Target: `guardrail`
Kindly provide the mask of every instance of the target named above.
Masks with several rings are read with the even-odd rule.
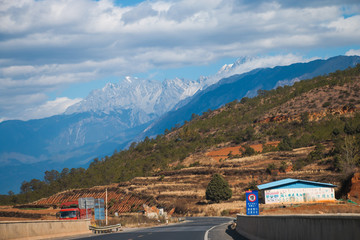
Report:
[[[94,226],[90,225],[89,228],[89,230],[93,231],[93,233],[103,233],[116,232],[121,231],[121,224],[115,224],[117,225],[103,226]]]

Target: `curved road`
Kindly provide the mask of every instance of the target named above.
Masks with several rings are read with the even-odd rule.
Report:
[[[232,220],[231,218],[212,217],[193,217],[189,218],[186,218],[186,222],[178,224],[174,224],[166,226],[140,229],[116,233],[95,235],[90,237],[81,238],[82,240],[86,239],[91,240],[101,239],[108,240],[178,240],[217,240],[215,239],[224,240],[230,240],[237,239],[241,240],[245,239],[236,234],[235,232],[228,229],[229,224],[231,224]]]

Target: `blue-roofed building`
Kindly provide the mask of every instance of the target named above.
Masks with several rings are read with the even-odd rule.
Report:
[[[335,190],[336,185],[325,183],[316,182],[303,180],[299,179],[293,179],[289,178],[260,185],[257,186],[259,190],[263,191],[263,195],[265,204],[297,203],[316,202],[322,202],[335,201]]]

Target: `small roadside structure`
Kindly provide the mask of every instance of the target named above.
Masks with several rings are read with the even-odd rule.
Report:
[[[294,179],[289,178],[280,180],[256,186],[260,189],[263,193],[264,204],[298,203],[321,202],[331,202],[335,201],[335,193],[334,188],[337,186],[332,184],[309,181],[298,179]]]

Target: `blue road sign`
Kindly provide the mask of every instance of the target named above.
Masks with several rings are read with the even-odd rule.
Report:
[[[94,208],[95,221],[96,220],[104,220],[105,218],[105,212],[104,208]]]
[[[259,208],[258,195],[258,191],[247,191],[246,194],[246,214],[249,215],[259,215]]]
[[[94,202],[94,208],[104,208],[104,199],[95,199]]]
[[[104,220],[105,218],[105,212],[104,203],[104,199],[95,199],[94,204],[94,210],[95,220]]]

